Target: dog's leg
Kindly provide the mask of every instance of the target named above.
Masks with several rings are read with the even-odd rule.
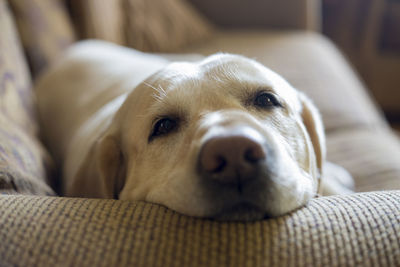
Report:
[[[323,169],[322,186],[322,195],[329,196],[327,195],[349,194],[353,193],[354,186],[354,182],[352,176],[347,170],[340,166],[330,162],[325,162]]]

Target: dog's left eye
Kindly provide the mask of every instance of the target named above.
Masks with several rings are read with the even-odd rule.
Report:
[[[259,94],[258,94],[254,100],[254,105],[258,107],[265,108],[267,108],[277,106],[281,106],[280,102],[277,99],[273,94],[264,92]]]
[[[150,139],[160,136],[165,135],[171,132],[176,129],[178,124],[177,121],[171,118],[162,118],[156,122],[153,128],[152,134],[150,135]]]

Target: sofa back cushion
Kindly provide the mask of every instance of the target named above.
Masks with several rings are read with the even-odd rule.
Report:
[[[175,52],[186,45],[207,39],[212,34],[212,26],[184,0],[89,0],[85,1],[77,0],[70,0],[70,4],[73,12],[77,28],[82,38],[92,38],[101,39],[130,47],[147,52]]]
[[[8,0],[14,16],[16,25],[18,29],[22,44],[25,50],[31,69],[33,75],[36,76],[50,64],[56,60],[67,47],[75,41],[75,33],[63,0]]]
[[[48,155],[36,137],[38,129],[35,118],[33,95],[31,88],[31,80],[27,66],[21,49],[21,45],[18,38],[7,1],[0,0],[0,30],[1,34],[0,43],[0,193],[21,193],[53,195],[54,191],[46,184],[46,175],[51,165],[51,161]]]

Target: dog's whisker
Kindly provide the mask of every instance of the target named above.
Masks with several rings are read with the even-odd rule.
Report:
[[[159,87],[156,87],[146,82],[144,82],[144,86],[145,85],[151,88],[156,91],[153,95],[154,98],[159,102],[164,102],[164,100],[167,94],[165,89],[160,85],[157,86]]]
[[[164,98],[158,94],[156,93],[154,93],[153,96],[153,98],[159,102],[163,102],[164,100]]]
[[[143,83],[143,84],[157,91],[157,88],[156,88],[152,85],[146,82]]]

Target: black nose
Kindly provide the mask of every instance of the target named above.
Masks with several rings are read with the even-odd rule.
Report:
[[[225,136],[223,137],[216,137],[211,139],[204,144],[200,153],[199,160],[201,172],[213,180],[229,184],[242,184],[256,176],[258,163],[267,157],[262,145],[258,142],[244,136]]]

